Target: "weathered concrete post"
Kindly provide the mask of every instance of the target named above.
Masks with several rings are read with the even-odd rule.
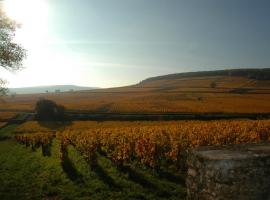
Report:
[[[187,188],[187,199],[192,200],[228,200],[270,200],[270,143],[264,143],[262,144],[258,144],[238,145],[218,147],[204,147],[193,150],[189,154],[187,162],[188,168],[188,173],[186,182]]]

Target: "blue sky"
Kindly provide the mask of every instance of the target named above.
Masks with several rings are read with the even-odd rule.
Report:
[[[269,67],[270,63],[270,1],[264,0],[133,0],[35,0],[35,6],[32,0],[24,0],[24,5],[16,6],[20,0],[6,0],[9,4],[7,11],[12,17],[12,11],[15,18],[21,19],[22,29],[18,32],[17,41],[23,44],[28,50],[28,57],[24,64],[25,69],[15,74],[3,72],[11,87],[60,84],[72,84],[89,86],[110,87],[134,84],[148,77],[165,74],[192,71],[247,67]]]

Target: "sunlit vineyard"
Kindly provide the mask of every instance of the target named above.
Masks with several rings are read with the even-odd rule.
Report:
[[[38,132],[34,133],[22,134],[17,134],[14,138],[22,144],[23,144],[27,147],[31,147],[32,150],[34,150],[40,147],[42,147],[42,153],[45,157],[47,155],[48,149],[52,142],[52,140],[54,136],[52,132]]]
[[[216,77],[196,77],[182,78],[170,80],[159,80],[141,83],[141,84],[125,87],[95,90],[91,91],[77,92],[54,93],[21,95],[17,95],[14,99],[11,95],[3,97],[5,103],[0,101],[0,109],[24,110],[33,111],[36,103],[40,98],[44,98],[52,100],[65,107],[69,110],[78,111],[83,111],[99,113],[167,113],[182,112],[203,113],[207,112],[238,113],[270,113],[270,95],[269,88],[270,82],[265,80],[255,80],[242,77],[228,77],[218,76]],[[213,81],[217,83],[217,87],[213,88],[209,86]]]
[[[55,136],[57,141],[60,143],[61,161],[65,158],[68,145],[73,146],[92,167],[94,167],[100,154],[105,156],[114,162],[116,166],[120,167],[133,162],[137,162],[144,166],[156,169],[163,167],[174,167],[178,168],[183,166],[186,152],[188,149],[200,146],[213,145],[223,145],[232,144],[251,143],[261,141],[265,141],[270,139],[270,120],[241,120],[227,121],[183,121],[161,122],[74,122],[71,124],[65,124],[65,126],[55,125],[51,125],[52,129],[49,133],[49,127],[44,127],[36,122],[29,122],[18,128],[16,138],[19,142],[36,149],[38,146],[47,147]]]

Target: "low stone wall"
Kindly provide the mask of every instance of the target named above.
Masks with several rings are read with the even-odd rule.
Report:
[[[188,173],[186,181],[187,187],[187,199],[194,200],[211,200],[215,199],[234,200],[270,200],[270,143],[264,143],[260,144],[251,144],[216,147],[204,147],[193,150],[190,152],[187,160]]]

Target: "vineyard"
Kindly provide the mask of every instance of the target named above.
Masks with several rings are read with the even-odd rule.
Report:
[[[9,124],[0,130],[0,181],[1,185],[0,192],[0,199],[88,199],[145,199],[185,199],[186,195],[186,184],[185,186],[187,152],[191,149],[199,146],[250,143],[270,140],[270,120],[227,120],[205,121],[191,121],[105,121],[101,122],[93,121],[47,122],[28,121],[20,125],[16,124]]]
[[[9,110],[22,111],[26,110],[33,111],[36,103],[40,98],[44,98],[52,100],[72,111],[81,111],[99,113],[168,113],[181,112],[204,113],[213,113],[217,112],[224,113],[270,113],[270,107],[269,103],[270,99],[270,93],[269,88],[270,82],[266,80],[256,80],[240,77],[212,76],[214,77],[195,77],[158,80],[145,82],[135,85],[117,88],[101,89],[79,92],[48,93],[38,94],[19,94],[14,97],[10,96],[3,96],[4,102],[0,102],[0,110]],[[212,88],[210,84],[216,82],[216,87]]]
[[[262,141],[266,141],[270,139],[270,120],[265,120],[255,121],[249,120],[227,121],[212,121],[208,122],[200,121],[191,121],[153,122],[75,122],[61,126],[52,126],[49,129],[49,124],[45,127],[35,122],[28,122],[19,127],[16,131],[16,140],[28,147],[35,149],[41,146],[44,156],[49,146],[55,137],[60,144],[60,150],[61,154],[60,158],[63,163],[66,158],[68,146],[73,146],[91,167],[95,167],[99,157],[104,156],[110,159],[119,168],[134,162],[138,162],[142,167],[146,167],[157,170],[164,168],[171,168],[178,169],[184,166],[185,155],[188,149],[200,146],[250,143]]]

